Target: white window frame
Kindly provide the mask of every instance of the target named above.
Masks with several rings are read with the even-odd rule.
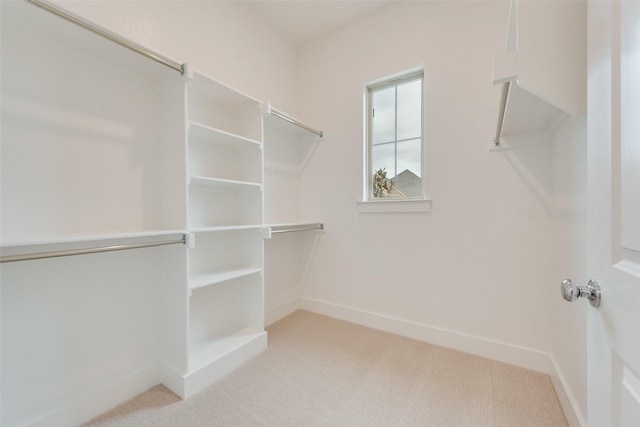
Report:
[[[363,176],[363,194],[362,201],[357,203],[359,212],[430,212],[431,200],[426,196],[425,157],[425,91],[424,68],[416,68],[375,81],[369,83],[364,86],[364,126],[363,133],[364,137]],[[373,198],[372,178],[373,174],[371,150],[372,144],[372,92],[387,87],[396,86],[401,83],[415,80],[419,77],[422,81],[421,120],[421,195],[417,197],[387,198]]]

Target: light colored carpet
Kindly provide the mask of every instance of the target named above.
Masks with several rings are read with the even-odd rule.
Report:
[[[163,386],[157,386],[89,422],[86,426],[311,426],[408,426],[461,427],[468,426],[523,427],[568,426],[548,375],[543,374],[303,311],[299,311],[268,327],[269,345],[267,350],[217,383],[186,401],[182,401]]]

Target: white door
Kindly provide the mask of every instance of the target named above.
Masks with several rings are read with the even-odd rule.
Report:
[[[598,281],[603,290],[600,308],[588,308],[588,426],[593,427],[620,426],[640,427],[640,1],[589,1],[588,59],[588,119],[589,273],[591,278]]]

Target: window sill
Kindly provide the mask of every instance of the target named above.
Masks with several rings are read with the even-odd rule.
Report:
[[[389,199],[385,200],[362,201],[357,202],[358,213],[404,213],[421,212],[428,213],[431,209],[431,199],[422,199],[394,200]]]

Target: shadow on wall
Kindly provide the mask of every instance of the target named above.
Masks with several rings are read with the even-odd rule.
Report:
[[[519,134],[512,134],[504,138],[500,147],[492,148],[492,152],[503,157],[509,164],[517,175],[549,215],[553,214],[552,198],[553,184],[553,175],[551,158],[552,154],[551,144],[553,132],[548,131]]]

